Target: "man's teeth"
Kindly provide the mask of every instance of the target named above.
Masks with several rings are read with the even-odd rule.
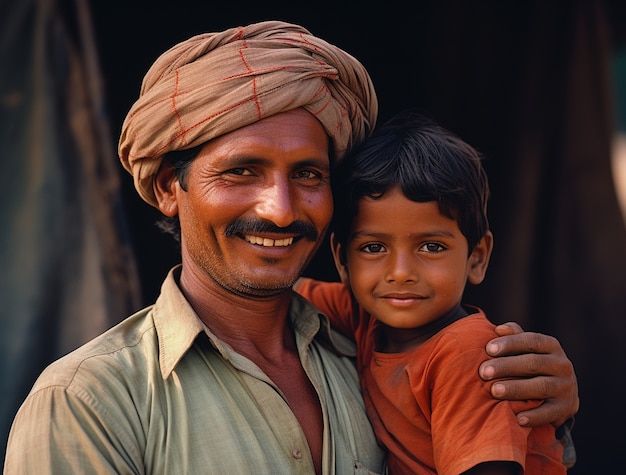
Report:
[[[293,242],[293,237],[282,239],[277,239],[277,240],[255,236],[250,235],[246,235],[245,240],[253,244],[261,245],[267,247],[282,247],[291,245]]]

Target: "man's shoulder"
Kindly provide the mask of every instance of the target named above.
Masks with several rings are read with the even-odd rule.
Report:
[[[56,387],[67,389],[78,379],[91,379],[95,382],[101,383],[111,376],[113,371],[117,378],[126,371],[136,372],[141,371],[146,364],[158,364],[158,344],[154,325],[151,315],[152,307],[147,307],[128,317],[110,329],[53,362],[40,374],[33,387],[31,393],[47,388]]]

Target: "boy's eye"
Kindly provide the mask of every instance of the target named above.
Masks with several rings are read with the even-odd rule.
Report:
[[[378,243],[371,243],[364,245],[359,248],[360,251],[368,253],[377,253],[384,252],[385,248],[382,244]]]
[[[441,252],[446,249],[445,248],[445,247],[438,243],[434,242],[428,242],[421,246],[421,251],[429,253],[436,253]]]

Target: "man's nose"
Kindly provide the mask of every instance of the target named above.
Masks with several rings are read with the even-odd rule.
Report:
[[[272,222],[279,227],[286,227],[295,221],[296,216],[296,212],[295,208],[297,205],[295,196],[292,191],[289,180],[281,177],[273,179],[265,186],[260,195],[257,203],[256,210],[257,215],[261,218]]]

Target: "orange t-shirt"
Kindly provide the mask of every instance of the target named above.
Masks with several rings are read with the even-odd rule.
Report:
[[[478,367],[487,357],[484,349],[487,342],[495,336],[494,327],[480,310],[449,325],[417,348],[403,353],[382,353],[374,350],[377,321],[358,306],[345,286],[339,283],[327,283],[304,278],[296,289],[328,316],[333,327],[357,342],[357,364],[367,411],[379,441],[388,451],[389,474],[460,474],[482,462],[495,461],[513,461],[524,467],[527,474],[566,474],[562,460],[562,445],[556,438],[552,425],[529,428],[520,427],[514,413],[537,405],[538,401],[518,402],[500,401],[492,398],[489,390],[492,383],[482,381],[478,375]]]

